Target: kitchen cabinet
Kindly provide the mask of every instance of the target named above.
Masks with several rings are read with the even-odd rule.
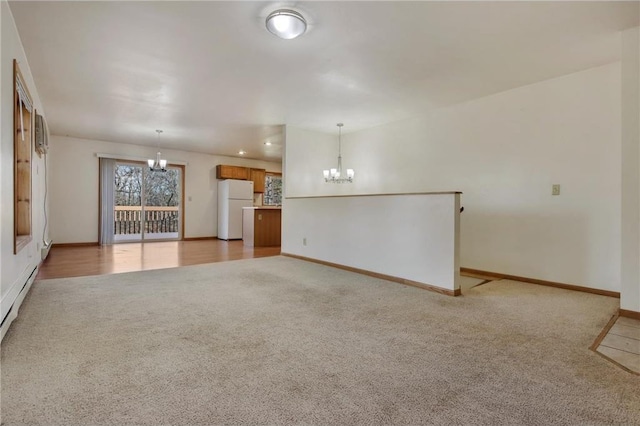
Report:
[[[253,167],[250,171],[250,180],[252,180],[254,184],[254,193],[264,193],[265,189],[265,185],[266,169],[253,169]]]
[[[250,180],[250,170],[248,167],[244,167],[227,165],[217,165],[216,170],[216,179],[227,179],[246,180]]]

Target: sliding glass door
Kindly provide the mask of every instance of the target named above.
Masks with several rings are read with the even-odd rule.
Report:
[[[178,239],[180,227],[180,205],[181,169],[168,167],[166,172],[156,171],[151,171],[146,167],[144,167],[143,194],[143,239],[151,240],[156,239]]]
[[[168,240],[180,238],[181,222],[181,189],[182,169],[175,167],[168,167],[166,172],[158,171],[150,171],[148,167],[133,163],[117,162],[115,166],[114,189],[114,242],[153,240]]]

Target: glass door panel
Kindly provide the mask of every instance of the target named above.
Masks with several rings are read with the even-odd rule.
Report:
[[[133,241],[140,241],[142,238],[142,181],[143,170],[142,166],[133,164],[117,163],[115,167],[114,196],[114,242]]]
[[[181,168],[169,167],[166,172],[156,171],[150,171],[146,166],[130,163],[118,162],[115,167],[114,194],[114,242],[124,242],[150,240],[167,240],[180,238],[181,222]]]
[[[169,167],[166,172],[145,170],[144,177],[144,239],[148,240],[161,239],[178,239],[180,236],[180,208],[181,196],[180,192],[181,182],[181,169]]]

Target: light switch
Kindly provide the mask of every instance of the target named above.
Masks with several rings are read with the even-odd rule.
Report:
[[[560,195],[560,184],[553,184],[552,187],[552,195],[557,196],[555,195]]]

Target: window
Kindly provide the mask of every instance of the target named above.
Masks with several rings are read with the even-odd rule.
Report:
[[[265,189],[263,199],[263,205],[282,205],[282,176],[274,174],[267,173],[265,180]]]
[[[31,241],[32,235],[31,201],[32,183],[32,155],[33,103],[19,68],[16,60],[14,60],[14,254],[16,254]]]

